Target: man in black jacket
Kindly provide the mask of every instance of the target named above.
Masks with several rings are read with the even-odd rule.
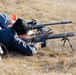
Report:
[[[13,23],[13,27],[11,27],[4,29],[0,30],[0,43],[6,46],[7,50],[11,51],[12,50],[16,51],[22,54],[30,56],[31,55],[33,55],[37,53],[37,48],[39,47],[39,43],[37,44],[36,45],[27,43],[23,40],[21,39],[24,38],[25,38],[27,34],[29,31],[29,27],[27,23],[25,23],[27,22],[22,19],[18,18],[14,24]],[[2,51],[5,52],[5,50]],[[22,37],[22,36],[23,36],[24,37]]]

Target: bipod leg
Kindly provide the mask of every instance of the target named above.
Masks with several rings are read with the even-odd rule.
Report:
[[[70,47],[74,53],[74,51],[72,45],[70,42],[70,40],[66,37],[62,37],[64,38],[60,41],[63,41],[64,40],[63,46],[65,45],[66,39],[69,43]]]
[[[69,42],[70,47],[74,53],[74,51],[72,45],[69,39],[67,37],[67,41]]]
[[[63,45],[64,47],[67,39],[68,41],[68,38],[67,37],[63,37],[63,39],[61,41],[65,40],[64,41]]]

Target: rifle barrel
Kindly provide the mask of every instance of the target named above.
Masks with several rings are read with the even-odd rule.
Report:
[[[70,32],[68,33],[64,33],[58,34],[54,34],[43,36],[39,36],[32,38],[25,39],[26,42],[43,42],[43,40],[54,39],[60,38],[69,37],[75,36],[75,33],[74,32]]]
[[[65,24],[72,23],[72,21],[68,20],[64,20],[59,22],[54,22],[41,24],[36,24],[39,25],[46,25],[44,26],[50,25],[54,25],[61,24]]]
[[[68,20],[63,20],[65,21],[55,22],[48,23],[40,24],[36,24],[35,26],[31,26],[30,28],[31,30],[34,29],[39,29],[45,26],[52,25],[65,24],[72,23],[72,21]]]
[[[75,33],[73,32],[68,32],[70,33],[65,33],[57,34],[53,34],[48,36],[47,39],[53,39],[66,37],[70,37],[75,36]]]

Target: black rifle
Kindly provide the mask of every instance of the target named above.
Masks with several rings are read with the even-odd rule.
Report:
[[[36,29],[38,30],[31,35],[37,35],[35,37],[31,38],[25,39],[26,42],[35,42],[35,43],[39,42],[43,42],[41,46],[44,47],[46,47],[46,40],[50,39],[63,38],[62,40],[64,40],[64,46],[67,39],[69,43],[72,50],[73,51],[72,45],[71,44],[68,38],[67,37],[75,36],[75,33],[71,32],[67,33],[55,34],[51,34],[53,33],[52,29],[49,29],[49,30],[46,28],[44,27],[51,25],[65,24],[72,23],[72,21],[68,20],[66,20],[58,22],[54,22],[41,24],[37,24],[36,20],[32,19],[32,21],[28,22],[27,22],[30,28],[30,30]]]
[[[72,21],[68,20],[66,20],[58,22],[54,22],[41,24],[37,24],[36,20],[33,19],[32,21],[28,22],[27,22],[30,28],[30,30],[35,29],[40,29],[46,26],[52,25],[65,24],[72,23]]]
[[[41,46],[44,47],[46,47],[46,40],[53,39],[62,38],[63,41],[64,39],[64,44],[67,39],[69,43],[71,48],[72,48],[72,45],[71,45],[69,40],[68,37],[76,36],[75,35],[75,33],[73,32],[68,32],[70,33],[66,33],[56,34],[52,34],[48,35],[38,36],[32,38],[22,39],[25,40],[27,42],[32,42],[36,43],[39,42],[43,42]],[[72,50],[73,50],[74,49],[72,49]]]

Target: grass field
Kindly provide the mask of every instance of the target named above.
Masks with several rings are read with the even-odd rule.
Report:
[[[2,56],[2,59],[0,61],[0,75],[76,75],[76,35],[75,37],[69,38],[74,50],[74,52],[73,53],[68,43],[67,41],[66,44],[63,48],[63,42],[59,40],[61,40],[62,39],[49,40],[47,44],[47,47],[42,49],[42,48],[40,49],[36,55],[30,57],[28,56],[24,56],[20,54],[16,53],[9,53],[9,56]],[[63,25],[49,26],[54,32],[55,33],[71,32],[75,32],[76,34],[76,0],[0,0],[0,13],[5,13],[9,14],[12,17],[13,14],[17,14],[17,17],[23,18],[24,20],[29,21],[32,19],[36,19],[38,23],[45,23],[57,21],[66,20],[72,20],[72,24]]]

